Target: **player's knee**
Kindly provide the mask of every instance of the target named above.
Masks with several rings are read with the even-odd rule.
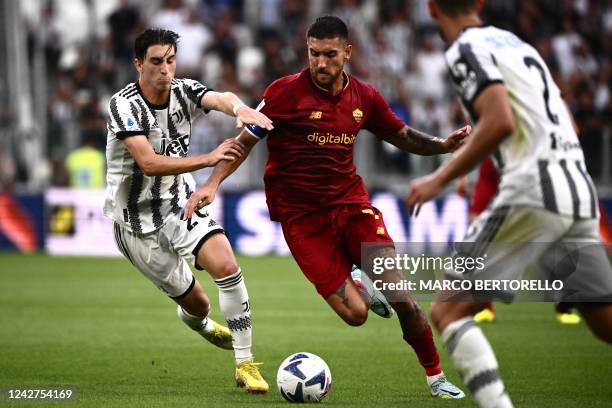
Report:
[[[351,315],[345,320],[349,325],[354,326],[359,326],[363,325],[366,321],[368,316],[368,308],[364,304],[364,307],[357,307],[351,311]]]
[[[238,271],[239,267],[235,260],[226,260],[215,267],[214,275],[220,277],[216,279],[218,279],[229,276],[234,274]]]

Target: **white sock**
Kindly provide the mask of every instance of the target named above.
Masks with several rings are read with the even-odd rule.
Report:
[[[426,380],[428,385],[431,386],[434,382],[443,377],[445,377],[445,375],[443,371],[439,372],[441,373],[431,376],[426,376]]]
[[[185,311],[179,304],[177,308],[177,313],[180,319],[189,327],[193,330],[201,334],[206,333],[212,331],[212,325],[208,324],[208,320],[207,316],[201,317],[193,315]]]
[[[247,291],[240,268],[235,274],[214,281],[219,289],[219,298],[220,308],[227,322],[228,327],[232,334],[233,346],[235,354],[236,363],[252,359],[251,345],[252,331],[252,326],[249,300]]]
[[[491,408],[501,408],[514,407],[506,391],[498,370],[498,364],[492,348],[481,330],[475,323],[472,317],[468,317],[452,322],[442,331],[442,339],[447,348],[456,368],[480,407]]]

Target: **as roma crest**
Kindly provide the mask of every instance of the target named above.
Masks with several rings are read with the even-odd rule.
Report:
[[[359,124],[363,117],[363,112],[358,108],[356,108],[352,113],[353,116],[356,122]]]

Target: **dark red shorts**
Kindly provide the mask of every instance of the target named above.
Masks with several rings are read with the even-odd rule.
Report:
[[[361,266],[361,243],[388,243],[393,244],[383,220],[382,213],[374,207],[354,204],[345,204],[331,207],[318,212],[287,220],[281,220],[284,236],[293,256],[304,274],[315,286],[318,292],[323,298],[327,298],[335,292],[350,274],[351,268],[353,264]]]

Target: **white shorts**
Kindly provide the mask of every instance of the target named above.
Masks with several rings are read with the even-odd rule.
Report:
[[[454,271],[447,271],[447,277],[453,279],[483,279],[511,281],[536,277],[525,273],[529,266],[535,266],[537,271],[532,272],[538,277],[542,277],[549,281],[558,280],[564,282],[563,290],[555,294],[555,301],[582,302],[612,301],[612,267],[599,237],[597,219],[575,219],[538,208],[522,206],[503,206],[486,210],[470,224],[464,242],[457,245],[457,255],[476,258],[485,256],[485,269],[476,269],[460,274]],[[505,300],[511,300],[514,294],[500,292],[494,296]]]
[[[223,228],[212,219],[205,208],[196,212],[190,220],[181,220],[180,215],[170,214],[161,228],[151,233],[139,235],[129,231],[117,223],[114,223],[114,234],[116,243],[121,253],[146,277],[171,298],[177,299],[189,293],[195,283],[195,279],[188,264],[192,265],[197,269],[203,270],[196,262],[196,256],[201,247],[208,238],[217,233],[224,233]]]

